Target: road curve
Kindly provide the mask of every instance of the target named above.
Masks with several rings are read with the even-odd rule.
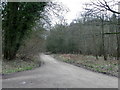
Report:
[[[41,54],[40,57],[42,61],[44,64],[39,68],[33,70],[21,72],[14,74],[7,78],[2,80],[2,87],[5,88],[118,88],[118,78],[101,74],[100,73],[96,73],[73,65],[62,62],[56,60],[52,57],[48,55]]]

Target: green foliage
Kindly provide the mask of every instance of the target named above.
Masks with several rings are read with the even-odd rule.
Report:
[[[56,25],[55,28],[50,31],[50,34],[47,38],[46,45],[47,51],[49,51],[53,53],[73,53],[77,52],[77,43],[75,39],[74,40],[74,36],[70,35],[73,33],[70,31],[68,31],[68,27],[63,25]]]
[[[107,56],[119,57],[120,53],[119,52],[119,40],[120,42],[119,34],[120,36],[118,26],[120,26],[116,24],[119,24],[118,21],[117,17],[113,14],[114,15],[108,18],[103,19],[96,17],[88,17],[84,19],[84,18],[76,20],[74,20],[71,24],[66,26],[64,25],[57,25],[52,29],[50,30],[50,34],[47,38],[47,42],[46,40],[47,46],[47,51],[49,51],[55,53],[78,53],[86,55],[91,55],[89,54],[96,56],[96,59],[98,59],[98,56],[103,56],[107,58]],[[117,51],[116,49],[117,47]]]
[[[63,29],[62,31],[63,27],[65,30],[65,27],[63,26],[58,26],[53,30],[51,31],[49,36],[48,37],[46,42],[47,46],[46,46],[48,51],[50,51],[54,53],[61,52],[63,52],[64,47],[63,49],[64,44],[63,46],[64,42],[64,38],[65,34],[64,36],[65,33]],[[60,27],[62,28],[59,28]]]
[[[3,36],[4,44],[3,42],[4,46],[3,49],[4,55],[4,59],[8,59],[10,60],[14,58],[15,58],[17,52],[19,48],[23,42],[22,42],[25,37],[26,36],[30,33],[32,28],[35,24],[35,21],[39,19],[40,18],[42,18],[41,13],[42,12],[43,12],[45,7],[47,3],[45,2],[38,2],[40,3],[34,2],[9,2],[5,4],[3,4],[4,8],[2,12],[3,14],[3,30],[4,38]]]

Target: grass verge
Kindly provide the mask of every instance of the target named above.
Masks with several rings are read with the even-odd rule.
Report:
[[[9,74],[22,71],[29,70],[36,68],[40,66],[40,62],[37,57],[36,58],[30,59],[23,59],[25,60],[21,59],[18,59],[18,58],[14,60],[9,61],[7,60],[8,61],[4,60],[2,62],[2,74]]]
[[[106,61],[102,58],[104,57],[99,57],[99,58],[97,61],[96,58],[93,56],[87,56],[76,54],[54,54],[53,56],[58,60],[63,61],[67,63],[69,63],[83,68],[94,71],[95,72],[101,73],[109,75],[118,77],[118,60],[108,60]]]

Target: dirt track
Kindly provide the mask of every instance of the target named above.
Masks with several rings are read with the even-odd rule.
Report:
[[[8,75],[6,79],[3,79],[2,84],[3,84],[2,87],[5,88],[118,88],[118,78],[105,75],[98,73],[92,72],[88,70],[78,67],[62,62],[56,60],[50,56],[48,55],[41,54],[40,57],[42,61],[44,63],[41,67],[34,70],[33,70],[22,72],[17,73],[12,75]]]

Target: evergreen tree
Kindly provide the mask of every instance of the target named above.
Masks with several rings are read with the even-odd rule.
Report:
[[[30,32],[32,28],[35,24],[35,21],[39,19],[40,18],[42,18],[40,14],[44,11],[44,9],[47,4],[46,2],[38,2],[40,3],[36,2],[7,2],[9,3],[4,3],[3,5],[3,9],[2,13],[3,15],[2,19],[3,25],[3,45],[4,59],[10,60],[14,59],[19,48],[23,42],[22,42],[26,35]]]

